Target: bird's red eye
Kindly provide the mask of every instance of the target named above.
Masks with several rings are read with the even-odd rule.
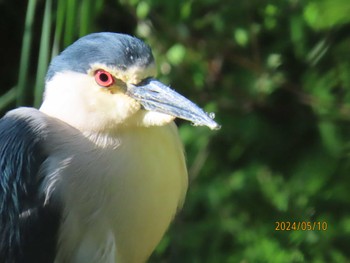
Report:
[[[108,72],[103,70],[97,70],[95,73],[95,79],[98,85],[105,87],[108,87],[114,84],[114,79],[112,75]]]

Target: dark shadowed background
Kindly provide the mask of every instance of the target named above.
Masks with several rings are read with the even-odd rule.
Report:
[[[184,0],[174,1],[152,0],[75,0],[10,0],[0,0],[1,39],[0,48],[0,115],[19,105],[40,105],[46,69],[50,59],[77,38],[90,32],[109,31],[128,33],[142,38],[152,47],[158,66],[160,79],[210,112],[215,112],[217,121],[222,124],[222,129],[214,132],[205,127],[194,127],[184,121],[178,121],[181,136],[185,145],[191,184],[184,208],[151,258],[150,262],[277,262],[350,262],[350,35],[350,2],[346,0],[234,0]],[[290,231],[276,231],[276,225],[284,229],[290,221]],[[298,222],[303,222],[297,231]],[[311,222],[312,230],[306,225]]]

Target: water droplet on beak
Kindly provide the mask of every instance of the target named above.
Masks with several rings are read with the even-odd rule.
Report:
[[[208,116],[212,119],[215,119],[215,113],[214,112],[210,112],[209,114],[208,112]]]

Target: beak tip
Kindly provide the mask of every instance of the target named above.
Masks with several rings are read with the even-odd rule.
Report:
[[[214,121],[211,122],[206,124],[204,124],[212,130],[219,130],[221,129],[221,125],[220,125]]]
[[[193,126],[206,126],[211,130],[219,130],[221,129],[221,125],[220,125],[217,123],[213,121],[212,123],[192,123]]]
[[[210,119],[210,124],[207,126],[212,130],[217,130],[221,129],[221,125],[220,125],[216,122],[214,121],[215,117],[215,113],[214,112],[210,112],[208,115],[211,120]]]
[[[220,130],[221,129],[221,125],[220,125],[216,123],[215,122],[215,126],[210,126],[208,127],[212,130]]]
[[[217,130],[221,129],[221,125],[214,121],[215,115],[214,113],[209,113],[209,114],[202,111],[202,113],[199,118],[193,117],[195,118],[191,119],[189,120],[194,122],[192,122],[194,126],[206,126],[212,130]]]

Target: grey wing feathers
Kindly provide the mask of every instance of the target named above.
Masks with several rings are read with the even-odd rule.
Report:
[[[43,179],[40,175],[39,171],[42,164],[47,157],[43,146],[46,142],[48,135],[48,130],[46,126],[45,115],[36,109],[30,108],[21,108],[16,110],[11,111],[0,120],[0,262],[12,263],[23,262],[44,262],[46,263],[53,262],[55,251],[57,230],[59,223],[59,216],[57,207],[49,204],[44,204],[44,197],[40,186]]]

